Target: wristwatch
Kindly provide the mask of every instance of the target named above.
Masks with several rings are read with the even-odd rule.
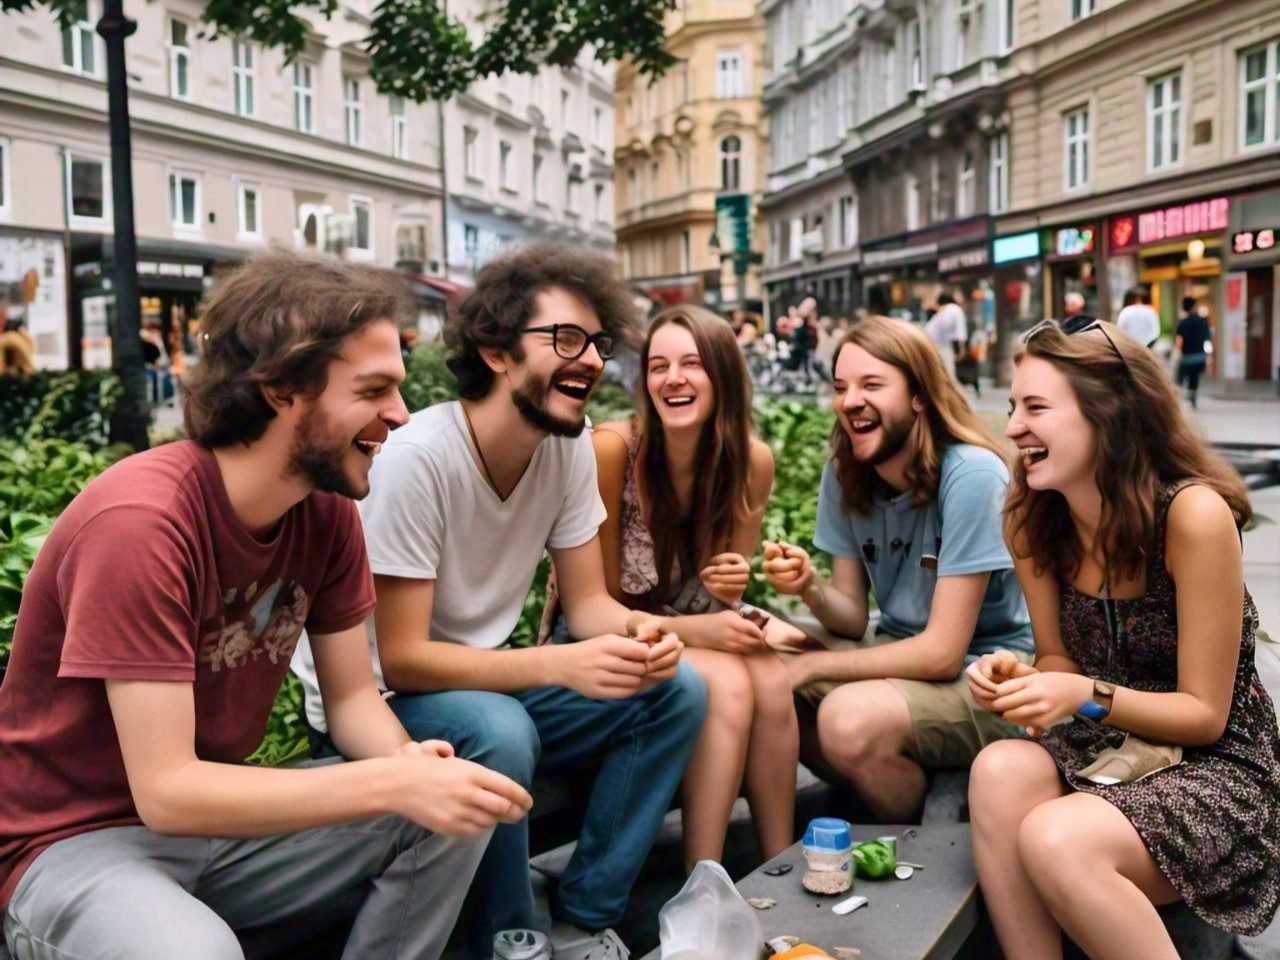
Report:
[[[1091,699],[1082,704],[1077,712],[1082,716],[1095,722],[1102,722],[1111,712],[1116,685],[1112,683],[1098,679],[1093,680],[1093,693]]]

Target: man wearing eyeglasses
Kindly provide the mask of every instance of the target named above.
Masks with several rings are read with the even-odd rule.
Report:
[[[370,496],[360,505],[379,604],[368,628],[375,665],[393,710],[412,736],[445,739],[459,753],[529,786],[536,771],[562,772],[598,765],[578,846],[555,892],[552,938],[557,960],[613,960],[629,954],[613,930],[682,776],[705,714],[705,685],[694,671],[679,662],[683,645],[609,597],[596,530],[606,514],[598,494],[594,453],[585,429],[585,405],[616,344],[630,331],[635,308],[609,260],[567,248],[533,245],[493,261],[479,272],[475,290],[461,303],[445,329],[449,366],[457,379],[461,399],[420,410],[384,444]],[[473,960],[489,960],[496,931],[533,926],[526,821],[497,830],[471,888],[468,950]],[[544,551],[551,553],[570,642],[514,650],[508,646]],[[304,648],[294,663],[308,690],[308,722],[322,732],[326,721]]]

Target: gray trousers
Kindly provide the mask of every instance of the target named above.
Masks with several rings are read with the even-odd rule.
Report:
[[[175,960],[244,960],[235,931],[277,922],[319,906],[349,890],[372,885],[343,953],[344,960],[436,960],[443,951],[490,834],[467,840],[437,835],[401,817],[386,817],[256,839],[217,839],[164,836],[139,825],[101,829],[54,843],[34,860],[20,882],[4,916],[4,936],[14,960]]]

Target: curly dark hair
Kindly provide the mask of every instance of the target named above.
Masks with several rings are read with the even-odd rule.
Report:
[[[199,307],[201,360],[183,383],[183,414],[186,433],[209,448],[259,440],[275,413],[262,392],[266,387],[303,396],[315,396],[326,388],[328,365],[340,356],[344,339],[374,321],[388,320],[402,327],[416,316],[416,309],[402,276],[389,270],[344,262],[332,258],[274,251],[253,258],[221,279]]]
[[[520,361],[524,355],[519,336],[534,315],[536,294],[556,286],[578,295],[594,309],[603,331],[612,335],[618,343],[634,344],[637,339],[639,315],[630,292],[613,261],[602,255],[556,244],[530,244],[493,259],[477,273],[474,290],[453,308],[444,330],[448,367],[458,381],[458,393],[464,399],[476,400],[487,396],[495,377],[479,351],[482,347],[498,348]]]

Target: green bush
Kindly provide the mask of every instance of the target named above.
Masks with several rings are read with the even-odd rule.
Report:
[[[101,371],[43,371],[27,375],[7,376],[0,380],[0,438],[53,439],[77,441],[93,447],[107,446],[110,419],[123,393],[120,381],[114,373]]]

